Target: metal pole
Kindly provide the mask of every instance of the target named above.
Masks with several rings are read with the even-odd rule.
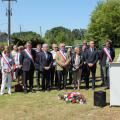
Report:
[[[42,27],[40,25],[40,35],[42,38]]]
[[[9,0],[8,3],[8,47],[10,45],[11,35],[11,1]]]
[[[7,16],[8,14],[8,47],[10,45],[11,37],[11,20],[12,12],[11,5],[11,1],[17,1],[15,0],[1,0],[3,1],[7,1],[8,3]]]

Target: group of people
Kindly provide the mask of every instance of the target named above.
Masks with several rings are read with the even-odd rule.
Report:
[[[5,92],[5,88],[7,83],[8,90],[8,94],[11,94],[11,88],[12,80],[17,79],[18,83],[23,85],[23,89],[25,94],[29,92],[35,92],[34,87],[34,76],[35,74],[36,84],[36,89],[44,92],[45,91],[49,91],[53,88],[55,88],[58,90],[66,89],[67,85],[72,85],[73,83],[73,88],[79,90],[81,86],[81,81],[84,80],[85,85],[85,89],[88,90],[89,89],[90,75],[90,71],[92,74],[92,89],[94,90],[96,86],[95,87],[96,77],[96,69],[98,61],[99,61],[100,67],[102,84],[101,85],[106,87],[106,89],[109,89],[109,66],[111,62],[113,62],[115,56],[115,52],[113,46],[112,48],[111,43],[108,39],[105,44],[102,49],[103,50],[98,51],[96,47],[95,49],[94,41],[89,41],[89,47],[85,41],[84,40],[82,47],[76,45],[74,49],[70,47],[70,48],[66,49],[65,44],[66,43],[60,43],[59,48],[57,44],[53,43],[52,45],[52,49],[50,52],[48,45],[49,44],[42,44],[44,45],[39,44],[35,47],[37,48],[32,48],[32,46],[31,42],[27,42],[25,46],[26,47],[20,46],[21,47],[13,46],[13,51],[10,51],[9,47],[5,47],[1,54],[1,65],[2,79],[1,90],[1,94],[2,96]]]

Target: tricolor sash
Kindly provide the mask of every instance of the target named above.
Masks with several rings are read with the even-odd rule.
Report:
[[[65,63],[66,61],[66,57],[61,50],[60,52],[59,50],[59,53],[64,61]]]
[[[5,54],[2,54],[2,57],[4,61],[8,66],[11,71],[11,78],[13,81],[13,76],[12,67],[6,57]]]
[[[25,51],[28,56],[33,62],[34,63],[33,57],[32,56],[30,52],[26,49],[25,50]]]
[[[104,51],[109,59],[110,63],[111,62],[113,61],[110,54],[107,49],[108,48],[103,48]]]
[[[9,63],[9,62],[4,54],[2,54],[3,59],[4,61],[8,66],[11,71],[12,69],[12,68],[10,64]]]

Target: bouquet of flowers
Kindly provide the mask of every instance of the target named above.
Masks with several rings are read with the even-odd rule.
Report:
[[[86,103],[86,99],[85,98],[81,93],[77,92],[68,92],[70,93],[66,93],[62,95],[63,94],[59,94],[58,97],[59,100],[63,100],[67,102],[75,103],[84,104]]]

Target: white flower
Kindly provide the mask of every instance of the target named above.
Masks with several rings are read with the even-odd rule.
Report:
[[[68,99],[68,98],[66,98],[65,100],[67,103]]]

